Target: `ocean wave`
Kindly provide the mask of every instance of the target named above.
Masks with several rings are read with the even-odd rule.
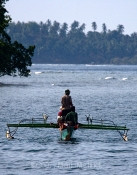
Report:
[[[105,77],[105,80],[116,79],[113,77]]]
[[[33,72],[36,74],[41,74],[43,72]]]
[[[123,81],[128,80],[128,78],[122,78]]]

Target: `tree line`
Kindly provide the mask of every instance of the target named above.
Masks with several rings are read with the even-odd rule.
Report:
[[[15,22],[10,23],[6,31],[10,36],[13,41],[17,40],[25,46],[27,47],[30,45],[35,45],[36,47],[33,59],[32,58],[33,63],[64,63],[87,64],[137,64],[137,33],[134,32],[130,35],[124,35],[124,26],[120,24],[115,30],[108,30],[106,24],[102,24],[102,31],[97,33],[97,23],[92,21],[91,26],[92,30],[85,33],[85,24],[80,25],[79,21],[74,21],[69,27],[67,23],[60,24],[59,22],[55,21],[52,23],[49,19],[44,24],[43,22],[38,23],[34,22],[29,22],[25,23],[23,22],[19,22],[15,23]]]

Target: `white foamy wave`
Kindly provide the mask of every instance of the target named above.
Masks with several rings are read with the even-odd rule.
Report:
[[[114,77],[106,77],[105,80],[114,79]]]
[[[43,72],[35,72],[35,74],[41,74]]]
[[[127,80],[129,78],[122,78],[123,81]]]
[[[85,66],[92,66],[97,67],[108,66],[106,65],[93,64],[85,64]]]

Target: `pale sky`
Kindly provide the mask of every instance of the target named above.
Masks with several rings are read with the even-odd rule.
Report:
[[[100,32],[102,31],[102,24],[105,23],[107,27],[107,29],[113,30],[117,29],[117,25],[121,24],[124,26],[125,30],[124,34],[128,34],[129,35],[134,32],[137,32],[137,0],[9,0],[6,4],[6,9],[7,9],[9,13],[8,13],[11,17],[13,22],[17,22],[18,21],[23,22],[34,21],[38,23],[41,21],[45,23],[48,19],[53,23],[55,21],[59,22],[61,25],[65,22],[67,23],[69,27],[75,21],[73,20],[78,21],[81,26],[84,22],[86,24],[86,28],[85,32],[93,30],[92,29],[91,24],[92,22],[96,22],[97,26],[97,31]]]

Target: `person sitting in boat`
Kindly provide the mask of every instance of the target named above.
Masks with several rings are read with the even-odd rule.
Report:
[[[59,126],[63,124],[64,122],[64,117],[62,115],[62,111],[61,109],[58,113],[57,119],[57,123]]]
[[[68,113],[65,118],[65,123],[68,123],[68,125],[74,126],[78,124],[78,115],[76,111],[75,113],[75,106],[72,106],[71,108],[71,112]]]
[[[65,89],[65,94],[66,95],[62,96],[61,103],[62,104],[61,108],[62,112],[62,116],[66,116],[68,112],[69,113],[71,110],[72,105],[73,107],[72,99],[70,95],[70,91],[68,88],[66,91]]]
[[[78,115],[75,111],[75,106],[73,106],[72,105],[71,110],[66,116],[62,116],[62,111],[61,111],[58,113],[57,122],[59,126],[59,129],[62,130],[68,127],[69,126],[73,126],[75,131],[77,129],[78,129],[79,124],[78,123]]]

